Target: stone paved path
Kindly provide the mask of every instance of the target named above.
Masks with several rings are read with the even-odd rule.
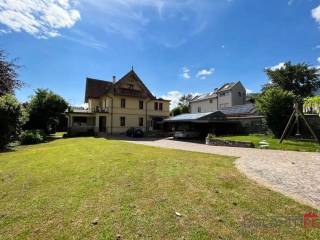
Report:
[[[133,140],[128,140],[128,142],[158,147],[184,150],[239,157],[236,161],[236,165],[239,170],[250,178],[265,186],[292,198],[300,202],[311,206],[320,210],[320,153],[297,152],[289,151],[267,150],[229,147],[209,146],[202,144],[170,140],[165,139],[159,140],[141,140],[137,141]]]

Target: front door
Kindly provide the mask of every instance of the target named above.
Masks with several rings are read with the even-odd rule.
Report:
[[[106,133],[106,116],[99,116],[99,132],[101,132]]]

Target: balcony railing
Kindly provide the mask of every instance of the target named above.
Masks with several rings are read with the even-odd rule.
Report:
[[[98,107],[97,107],[91,112],[98,113],[109,113],[109,107],[102,108]]]
[[[87,109],[75,107],[74,107],[68,112],[79,113],[109,113],[109,107],[103,108],[97,107],[93,109]]]

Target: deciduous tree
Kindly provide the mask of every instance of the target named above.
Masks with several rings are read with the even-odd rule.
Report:
[[[26,125],[26,129],[40,129],[48,133],[55,130],[61,120],[64,116],[64,113],[68,106],[68,104],[62,97],[58,95],[53,92],[46,89],[37,89],[34,96],[32,97],[30,102],[27,107],[27,111],[29,114],[29,120]]]
[[[283,66],[276,69],[271,69],[273,68],[266,69],[266,73],[271,83],[265,86],[265,88],[275,87],[279,87],[284,90],[293,92],[298,99],[302,102],[302,99],[312,95],[312,92],[320,88],[320,80],[319,69],[311,66],[305,63],[293,64],[289,61],[284,64]]]
[[[17,89],[21,88],[24,84],[23,82],[18,79],[18,75],[16,70],[20,67],[17,65],[15,60],[11,61],[8,60],[7,55],[3,50],[0,50],[0,96],[1,96],[5,94],[14,94],[14,90]]]

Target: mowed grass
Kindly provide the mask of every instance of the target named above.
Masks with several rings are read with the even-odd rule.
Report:
[[[269,144],[269,149],[281,150],[298,151],[316,152],[320,152],[320,147],[319,143],[310,141],[289,140],[285,139],[280,145],[279,140],[270,135],[254,134],[249,135],[229,136],[221,137],[228,140],[232,140],[247,141],[251,142],[257,147],[259,147],[259,142],[263,140],[266,140]]]
[[[0,153],[0,239],[212,239],[320,239],[320,229],[304,229],[303,224],[303,214],[314,210],[279,194],[258,186],[238,172],[234,166],[234,158],[198,153],[156,148],[99,138],[75,138],[71,139],[62,139],[43,144],[18,148],[12,152]],[[97,225],[91,224],[97,219]]]

